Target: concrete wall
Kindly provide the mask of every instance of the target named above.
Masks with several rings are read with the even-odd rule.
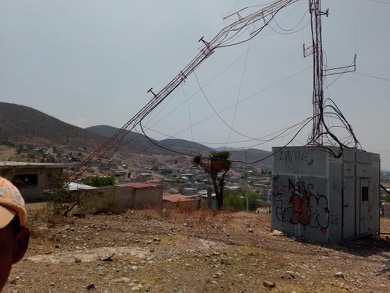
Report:
[[[139,187],[134,187],[133,192],[134,201],[133,208],[139,209],[146,208],[157,207],[161,207],[162,203],[163,187],[162,185],[152,185],[148,187],[137,188]]]
[[[114,186],[99,188],[97,192],[103,197],[112,197],[116,200],[125,208],[138,209],[158,207],[162,207],[163,186],[158,184],[149,184],[131,183],[129,184],[123,184]]]

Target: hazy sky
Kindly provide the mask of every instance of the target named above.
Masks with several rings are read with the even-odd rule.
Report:
[[[66,122],[83,128],[95,125],[108,125],[120,128],[153,97],[147,90],[152,87],[156,94],[167,84],[195,57],[202,45],[198,40],[203,36],[206,41],[211,39],[225,26],[236,20],[238,16],[224,17],[246,7],[240,14],[244,16],[269,4],[269,0],[248,1],[243,0],[62,0],[0,0],[0,100],[31,107]],[[237,46],[218,49],[144,121],[144,129],[149,136],[158,139],[177,137],[217,147],[252,147],[268,150],[273,146],[281,146],[292,139],[305,119],[312,115],[312,57],[303,58],[303,45],[311,46],[310,17],[307,0],[301,0],[281,11],[270,25],[251,40]],[[340,75],[326,76],[324,83],[325,98],[333,99],[352,127],[364,150],[381,154],[382,169],[390,170],[389,94],[390,90],[390,0],[322,0],[322,10],[329,9],[329,17],[322,17],[324,62],[328,68],[351,65],[357,53],[357,72]],[[308,123],[291,145],[304,145],[310,133],[312,124]],[[297,124],[279,139],[263,143],[283,130]],[[244,38],[261,26],[261,22],[250,27]],[[334,125],[340,124],[329,119],[327,123]]]

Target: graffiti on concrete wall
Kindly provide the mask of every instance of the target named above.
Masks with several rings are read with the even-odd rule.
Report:
[[[283,161],[286,166],[290,166],[305,165],[309,166],[313,164],[314,160],[311,155],[311,151],[307,149],[303,149],[305,150],[295,150],[291,151],[289,150],[283,151],[279,151],[275,156],[275,160],[278,161]]]
[[[307,184],[303,181],[299,179],[294,181],[290,179],[284,184],[280,176],[273,176],[273,205],[272,210],[275,214],[276,219],[284,223],[308,225],[313,228],[317,228],[324,230],[328,228],[329,224],[329,218],[328,201],[326,196],[315,193],[313,184]]]

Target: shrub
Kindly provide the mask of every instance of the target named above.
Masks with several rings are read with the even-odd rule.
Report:
[[[105,177],[101,177],[93,176],[95,177],[91,177],[83,181],[83,185],[84,184],[96,187],[111,186],[113,186],[115,183],[115,178],[106,176]]]
[[[246,209],[246,205],[247,199],[248,197],[248,206],[249,210],[255,211],[260,205],[261,207],[261,202],[265,200],[264,197],[252,191],[239,188],[241,189],[235,190],[226,190],[224,193],[224,208],[236,210],[242,210]],[[241,203],[237,202],[241,200]]]
[[[240,195],[236,193],[229,193],[224,195],[223,207],[226,209],[237,211],[245,209],[244,208],[244,204],[242,200]]]

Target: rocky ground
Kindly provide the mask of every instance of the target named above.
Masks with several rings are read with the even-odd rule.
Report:
[[[316,292],[390,292],[390,219],[381,219],[381,235],[341,244],[330,244],[322,245],[297,241],[269,231],[269,214],[264,210],[261,214],[240,212],[180,211],[182,212],[132,211],[118,215],[96,215],[77,218],[49,217],[45,207],[29,206],[29,224],[32,234],[29,250],[24,260],[14,266],[4,292],[101,292],[105,293],[120,292]]]

